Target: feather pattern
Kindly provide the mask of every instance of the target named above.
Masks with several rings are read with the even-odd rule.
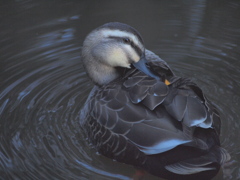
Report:
[[[145,54],[147,61],[147,66],[158,78],[151,77],[135,68],[125,69],[121,76],[107,84],[97,85],[93,88],[80,114],[80,123],[85,131],[90,140],[101,154],[113,159],[142,168],[157,176],[173,179],[188,179],[196,178],[200,174],[207,178],[212,177],[216,174],[220,167],[221,163],[230,158],[227,152],[221,149],[219,140],[220,128],[220,118],[214,106],[205,96],[200,88],[189,79],[177,77],[172,71],[165,61],[160,58],[149,50],[145,50]]]

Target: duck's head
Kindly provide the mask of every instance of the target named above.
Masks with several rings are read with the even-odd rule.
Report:
[[[103,25],[94,30],[88,35],[84,41],[82,51],[82,56],[83,64],[88,74],[93,81],[97,84],[101,85],[106,84],[119,77],[120,75],[119,69],[126,68],[132,68],[131,64],[142,71],[151,76],[153,75],[150,70],[146,67],[145,50],[143,41],[139,32],[130,26],[122,23],[115,22],[111,22]]]

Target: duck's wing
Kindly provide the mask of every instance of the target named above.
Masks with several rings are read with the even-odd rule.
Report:
[[[214,128],[217,132],[219,136],[220,133],[220,126],[221,124],[219,115],[216,108],[205,96],[200,88],[194,83],[189,79],[176,77],[173,72],[166,62],[158,56],[152,52],[146,49],[146,56],[148,61],[148,65],[151,70],[160,77],[163,82],[169,87],[169,94],[164,103],[166,109],[173,117],[179,121],[183,121],[183,125],[184,124],[188,126],[193,126],[205,128]]]
[[[146,76],[146,75],[140,72],[136,72],[123,83],[113,83],[97,89],[94,94],[96,94],[89,100],[88,111],[88,117],[96,122],[102,127],[94,131],[100,140],[99,143],[107,144],[111,140],[111,136],[121,136],[137,146],[144,154],[158,154],[169,150],[179,145],[184,145],[191,146],[202,149],[206,149],[209,147],[205,142],[198,138],[193,136],[193,132],[196,127],[202,127],[207,128],[212,127],[212,115],[209,114],[206,106],[193,90],[186,85],[186,81],[179,79],[170,85],[166,85],[165,83]],[[103,129],[108,129],[108,135]]]
[[[177,146],[182,145],[190,146],[205,150],[209,148],[206,138],[198,129],[212,129],[217,132],[216,137],[219,133],[220,125],[220,119],[214,107],[205,97],[197,85],[186,79],[176,77],[168,66],[163,60],[159,60],[157,56],[150,52],[147,58],[152,57],[148,63],[151,69],[161,77],[161,80],[157,80],[148,76],[141,72],[136,70],[131,71],[125,76],[125,80],[121,80],[95,89],[83,111],[84,117],[81,119],[90,119],[98,124],[101,128],[90,130],[98,137],[99,143],[108,144],[112,136],[117,136],[126,139],[137,146],[140,150],[146,154],[158,154],[172,149]]]
[[[87,107],[88,111],[82,111],[89,114],[83,113],[85,117],[81,117],[96,122],[102,127],[97,130],[92,127],[91,132],[97,137],[99,146],[102,146],[99,143],[106,144],[111,144],[112,138],[110,137],[116,136],[121,137],[134,144],[143,152],[146,154],[155,154],[163,152],[173,148],[181,144],[185,144],[191,142],[191,139],[182,132],[180,123],[173,118],[163,109],[159,108],[157,112],[153,111],[145,106],[144,104],[149,104],[147,96],[148,96],[148,90],[151,85],[149,80],[149,86],[146,84],[139,89],[141,92],[134,88],[129,91],[130,89],[123,86],[114,84],[106,86],[104,88],[96,90],[94,98],[90,98]],[[166,91],[162,94],[158,94],[156,102],[159,106],[166,96],[168,91],[168,87],[164,87],[163,90]],[[138,93],[141,97],[136,97]],[[145,98],[147,102],[143,102]],[[154,102],[152,106],[156,106]],[[139,81],[140,85],[141,81]]]

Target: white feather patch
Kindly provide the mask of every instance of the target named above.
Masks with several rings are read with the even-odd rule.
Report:
[[[165,166],[166,169],[171,172],[177,174],[186,175],[198,173],[203,172],[201,171],[215,170],[215,168],[213,167],[200,167],[202,166],[210,164],[211,162],[197,166],[196,165],[183,162],[178,162],[180,163],[177,163],[170,165]]]
[[[189,140],[176,139],[173,139],[169,140],[162,142],[159,143],[154,145],[154,146],[147,147],[143,147],[139,146],[141,151],[148,155],[162,153],[174,148],[179,145],[188,143],[191,141]]]

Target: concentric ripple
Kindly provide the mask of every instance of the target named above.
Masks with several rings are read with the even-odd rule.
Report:
[[[21,179],[22,176],[25,179],[50,179],[53,177],[59,179],[77,179],[80,177],[88,179],[89,174],[93,173],[101,175],[123,179],[129,179],[127,177],[99,170],[91,165],[93,160],[89,151],[91,149],[82,134],[78,123],[80,110],[83,105],[92,86],[91,82],[87,79],[82,67],[80,59],[80,48],[73,45],[65,45],[64,43],[66,36],[61,36],[62,40],[57,47],[55,41],[60,32],[55,32],[56,34],[52,36],[52,33],[41,36],[37,45],[29,50],[14,57],[22,60],[16,62],[5,69],[5,72],[11,74],[3,80],[5,88],[0,95],[2,102],[0,109],[1,113],[1,165],[2,163],[1,171],[4,171],[4,178],[9,179]],[[35,54],[29,58],[24,60],[30,54]],[[8,61],[13,60],[9,57]],[[54,37],[49,39],[45,37]]]
[[[233,0],[214,6],[206,1],[193,1],[189,4],[178,1],[174,3],[160,1],[155,4],[145,3],[139,3],[138,10],[133,3],[126,4],[122,3],[96,4],[85,1],[40,1],[42,2],[22,0],[0,4],[0,89],[0,179],[22,179],[26,180],[45,179],[74,179],[110,180],[119,179],[126,180],[131,179],[135,171],[133,167],[113,161],[99,155],[84,136],[79,124],[79,113],[93,85],[86,75],[82,67],[80,51],[84,35],[81,31],[90,32],[89,24],[95,27],[107,21],[117,21],[126,22],[125,17],[133,18],[128,24],[140,24],[137,28],[142,34],[148,48],[167,61],[177,75],[190,78],[200,86],[206,95],[218,107],[222,120],[221,140],[223,147],[227,149],[232,158],[215,179],[240,179],[240,140],[240,115],[239,111],[240,99],[240,78],[239,15],[239,4]],[[146,29],[143,25],[143,12],[147,12]],[[148,174],[143,179],[159,179]],[[128,9],[136,9],[134,17]]]

